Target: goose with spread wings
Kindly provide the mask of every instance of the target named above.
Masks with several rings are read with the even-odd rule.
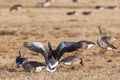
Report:
[[[82,40],[81,41],[75,42],[70,42],[64,41],[60,43],[56,49],[55,49],[53,54],[58,57],[57,58],[59,61],[60,59],[65,52],[72,52],[77,50],[81,48],[88,49],[95,45],[96,44],[90,41]]]
[[[38,53],[41,53],[45,59],[46,64],[47,66],[47,70],[52,72],[55,71],[60,61],[60,59],[65,52],[71,52],[79,49],[80,48],[89,48],[95,45],[96,44],[90,41],[82,40],[83,41],[74,42],[70,42],[64,41],[59,44],[55,50],[53,50],[51,45],[49,41],[48,44],[48,48],[46,48],[46,47],[43,43],[39,42],[24,42],[24,47],[28,48],[28,49]]]
[[[48,71],[53,72],[56,70],[56,66],[58,65],[58,62],[54,57],[52,53],[51,46],[49,42],[48,44],[48,48],[50,49],[47,49],[45,45],[43,43],[39,42],[24,42],[24,47],[28,48],[30,50],[34,51],[34,52],[42,54],[42,56],[43,56],[45,60],[45,64],[48,66],[46,67]]]

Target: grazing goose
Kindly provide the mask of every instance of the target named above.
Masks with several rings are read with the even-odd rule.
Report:
[[[50,0],[46,0],[46,1],[42,3],[38,3],[37,6],[37,7],[41,8],[50,6],[50,5],[52,1]]]
[[[79,0],[71,0],[75,3],[79,2]]]
[[[74,55],[66,57],[60,61],[61,63],[67,65],[80,64],[83,66],[83,62],[82,58],[81,58],[77,55]]]
[[[34,61],[24,61],[22,65],[23,69],[28,72],[39,72],[44,68],[46,67],[46,64],[40,62]]]
[[[81,13],[84,15],[89,15],[93,12],[91,11],[85,11]]]
[[[102,34],[102,30],[100,29],[100,25],[98,28],[99,32],[99,34],[97,38],[97,43],[99,47],[103,49],[115,51],[116,49],[117,48],[108,42],[111,38],[112,37],[104,36]]]
[[[15,4],[17,5],[13,5],[10,9],[10,11],[17,10],[15,11],[20,10],[24,7],[20,4]]]
[[[103,6],[99,5],[97,5],[96,7],[95,5],[95,9],[103,10],[105,8]]]
[[[42,63],[35,61],[28,61],[28,59],[21,56],[21,53],[19,49],[19,55],[16,59],[16,62],[18,69],[21,65],[25,71],[30,72],[40,72],[42,68],[46,67],[47,66],[43,63]]]
[[[40,53],[42,54],[45,59],[45,62],[47,66],[47,70],[51,72],[55,71],[57,67],[58,63],[59,65],[60,59],[65,52],[71,52],[79,49],[80,48],[89,48],[93,46],[90,46],[95,44],[93,42],[82,40],[84,41],[72,42],[67,42],[65,41],[61,42],[55,50],[52,49],[50,42],[48,44],[48,50],[45,46],[45,45],[39,42],[26,42],[24,43],[24,47],[25,47],[35,52]]]
[[[109,6],[106,8],[111,9],[118,9],[118,6],[114,5],[115,6]]]
[[[75,11],[71,11],[66,13],[68,14],[66,15],[77,15],[77,12]]]
[[[18,68],[23,65],[22,64],[26,59],[27,58],[22,57],[20,50],[19,51],[19,55],[16,59],[17,68]]]

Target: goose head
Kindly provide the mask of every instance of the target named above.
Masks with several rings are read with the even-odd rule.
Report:
[[[19,56],[17,56],[16,61],[17,66],[19,69],[20,65],[21,67],[23,63],[27,61],[27,58],[22,57],[20,50],[19,51]]]

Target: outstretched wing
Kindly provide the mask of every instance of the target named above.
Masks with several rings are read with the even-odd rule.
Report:
[[[82,47],[80,43],[78,42],[67,42],[63,41],[65,42],[61,42],[56,49],[54,54],[57,55],[58,61],[60,59],[62,55],[66,52],[71,52],[77,50]]]
[[[39,42],[24,42],[24,47],[28,48],[28,49],[37,53],[41,53],[45,58],[46,60],[48,55],[48,50],[45,46],[45,45]]]

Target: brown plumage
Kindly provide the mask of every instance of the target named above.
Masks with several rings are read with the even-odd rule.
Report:
[[[101,26],[98,27],[99,33],[97,39],[97,43],[99,47],[103,49],[115,51],[117,48],[108,42],[109,38],[108,36],[103,36],[102,31],[100,27]]]
[[[59,62],[66,65],[68,65],[81,64],[83,67],[83,62],[82,58],[81,58],[77,55],[72,55],[67,57],[66,57]]]

